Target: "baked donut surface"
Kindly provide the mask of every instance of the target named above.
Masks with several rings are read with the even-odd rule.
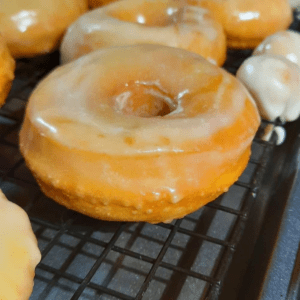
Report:
[[[296,120],[300,115],[300,67],[283,56],[271,54],[261,54],[263,55],[252,56],[244,61],[237,73],[237,77],[243,82],[250,92],[257,103],[261,116],[265,119],[272,121],[279,117],[283,122]]]
[[[254,50],[253,55],[271,54],[284,56],[287,59],[296,64],[300,67],[300,34],[294,31],[290,30],[281,31],[274,34],[268,37]]]
[[[182,217],[216,198],[235,182],[246,166],[250,155],[250,145],[260,122],[256,105],[244,87],[230,74],[197,55],[181,49],[155,45],[139,45],[101,49],[57,69],[41,82],[30,98],[20,136],[20,146],[22,154],[45,194],[69,208],[99,219],[121,221],[144,221],[156,223]]]
[[[4,194],[0,191],[0,266],[0,300],[28,300],[32,292],[33,286],[33,280],[35,272],[35,268],[41,259],[41,255],[37,246],[37,240],[32,230],[30,222],[25,211],[15,204],[7,200]]]
[[[12,85],[12,81],[14,78],[15,62],[11,55],[3,38],[0,33],[0,106],[2,106],[3,105]]]
[[[226,38],[222,26],[212,18],[208,10],[193,6],[186,5],[185,2],[170,0],[121,0],[89,12],[82,16],[69,27],[63,39],[61,47],[61,59],[63,63],[73,60],[83,55],[100,48],[144,43],[151,44],[158,44],[185,49],[203,56],[212,62],[218,65],[222,65],[226,58]]]
[[[51,52],[58,47],[65,29],[76,19],[88,9],[87,0],[51,0],[47,1],[41,0],[28,0],[24,1],[18,0],[0,0],[0,31],[6,41],[10,51],[15,58],[30,57]]]
[[[243,49],[250,48],[254,48],[266,37],[278,31],[287,29],[292,21],[292,10],[288,0],[222,0],[187,0],[188,4],[196,5],[207,8],[212,12],[215,17],[224,27],[227,37],[228,46],[231,48],[239,48]]]

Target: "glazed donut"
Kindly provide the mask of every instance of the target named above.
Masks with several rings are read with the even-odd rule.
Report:
[[[98,7],[103,6],[116,1],[117,0],[88,0],[89,7],[93,9],[93,8],[97,8]]]
[[[222,0],[187,0],[188,4],[196,5],[207,8],[212,12],[215,17],[224,27],[227,37],[228,46],[231,48],[239,48],[243,49],[248,48],[254,48],[266,37],[280,30],[286,30],[292,21],[292,10],[288,0]]]
[[[256,105],[243,85],[230,74],[199,56],[186,50],[150,44],[101,49],[57,69],[41,82],[30,98],[20,136],[20,148],[26,162],[46,195],[69,208],[99,219],[121,221],[144,221],[156,223],[182,217],[216,198],[235,182],[246,166],[249,158],[251,143],[260,122]]]
[[[40,0],[29,0],[25,1],[19,0],[0,0],[0,31],[6,41],[10,51],[15,58],[25,57],[29,57],[50,52],[54,50],[58,47],[63,34],[66,28],[83,13],[88,9],[87,0],[52,0],[48,1]]]
[[[15,62],[10,53],[3,38],[0,33],[0,107],[3,105],[12,85],[12,81],[14,78]]]
[[[41,259],[41,255],[37,246],[37,241],[33,232],[27,215],[24,210],[15,204],[7,200],[0,189],[0,221],[1,219],[0,229],[0,300],[28,300],[32,292],[33,286],[33,279],[36,265],[38,264]]]
[[[254,50],[253,55],[272,54],[279,55],[283,56],[300,67],[300,34],[290,30],[285,31],[281,31],[274,34],[268,37]]]
[[[237,77],[244,83],[256,101],[261,115],[265,119],[272,121],[279,117],[283,122],[296,120],[300,114],[300,67],[282,56],[270,54],[265,54],[257,56],[253,56],[249,58],[242,64],[237,73]]]
[[[143,43],[158,44],[181,48],[194,52],[203,56],[215,64],[222,65],[226,57],[226,40],[222,26],[212,19],[207,10],[192,6],[183,5],[181,1],[167,0],[122,0],[92,11],[83,15],[70,26],[63,40],[61,47],[61,59],[63,63],[73,60],[96,49],[106,47],[127,45]]]

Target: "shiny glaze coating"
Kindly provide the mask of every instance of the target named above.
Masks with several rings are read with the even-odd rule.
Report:
[[[288,28],[292,21],[292,10],[288,1],[289,0],[217,0],[186,0],[190,4],[208,8],[213,13],[215,17],[224,27],[228,41],[228,46],[232,48],[254,48],[266,37],[280,30],[283,30]]]
[[[212,62],[222,65],[226,57],[226,39],[222,26],[211,18],[208,10],[192,6],[188,6],[181,1],[167,0],[122,0],[92,11],[83,15],[70,26],[63,40],[61,47],[62,62],[68,62],[94,50],[105,47],[118,46],[144,43],[153,44],[158,44],[185,49],[203,56]]]
[[[279,55],[283,56],[300,67],[300,34],[290,30],[285,31],[281,31],[274,34],[268,37],[254,50],[253,55],[272,54]]]
[[[283,121],[294,121],[299,117],[300,113],[300,68],[295,64],[291,62],[282,56],[270,54],[262,54],[264,55],[253,56],[249,58],[242,64],[237,73],[237,77],[244,83],[256,101],[261,115],[265,119],[273,121],[278,117]]]
[[[11,87],[12,81],[14,78],[15,62],[11,55],[3,38],[0,33],[0,106],[2,106],[3,105]]]
[[[66,28],[76,19],[88,9],[87,0],[52,0],[48,1],[40,0],[28,0],[24,1],[18,0],[0,0],[0,31],[5,39],[12,54],[15,58],[25,57],[29,57],[50,52],[54,50],[58,47],[63,34]]]
[[[31,227],[30,221],[25,211],[15,204],[7,200],[1,190],[0,191],[0,266],[0,300],[28,300],[32,292],[35,268],[41,259],[41,255],[37,246],[37,241]]]
[[[247,165],[251,143],[260,121],[256,105],[244,87],[234,77],[196,54],[180,49],[155,45],[141,45],[101,49],[57,69],[41,82],[30,98],[20,136],[20,147],[27,163],[45,193],[58,202],[70,208],[99,219],[110,220],[145,221],[154,223],[182,217],[214,199],[234,183]]]

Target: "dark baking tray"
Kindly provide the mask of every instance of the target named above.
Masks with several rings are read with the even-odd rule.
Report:
[[[0,173],[1,187],[8,199],[22,206],[29,214],[43,257],[36,271],[35,285],[31,300],[86,299],[167,299],[257,299],[264,282],[263,278],[268,269],[268,262],[274,247],[285,207],[296,175],[299,146],[300,120],[286,125],[287,137],[283,145],[276,146],[276,135],[269,141],[263,141],[260,137],[267,122],[263,123],[253,143],[251,159],[244,173],[228,192],[196,212],[180,220],[167,224],[123,223],[98,221],[69,210],[57,204],[43,195],[26,166],[18,148],[18,135],[28,97],[35,86],[59,61],[59,53],[54,53],[43,57],[19,60],[17,64],[16,78],[6,104],[0,111]],[[245,58],[251,55],[251,51],[230,51],[224,68],[234,73]],[[293,25],[297,29],[297,19]]]

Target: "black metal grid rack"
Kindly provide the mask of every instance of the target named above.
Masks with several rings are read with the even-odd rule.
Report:
[[[250,261],[266,219],[268,208],[274,192],[288,177],[291,183],[295,175],[295,163],[299,146],[299,120],[287,126],[287,141],[281,146],[275,146],[276,135],[269,141],[263,141],[259,137],[267,123],[263,123],[253,143],[251,159],[244,173],[228,192],[193,214],[169,224],[123,223],[98,221],[69,210],[57,204],[42,194],[34,179],[26,167],[18,149],[18,134],[22,121],[27,99],[37,82],[59,63],[58,53],[42,57],[18,61],[15,81],[7,102],[0,111],[0,172],[1,188],[8,198],[25,209],[29,214],[43,257],[36,271],[35,285],[31,300],[41,299],[46,300],[73,299],[92,300],[101,299],[105,300],[122,299],[126,300],[141,299],[242,299],[240,289],[245,282]],[[252,53],[248,51],[229,51],[225,68],[234,74],[242,61]],[[275,224],[270,237],[270,248],[274,242],[278,228]],[[282,203],[287,199],[291,186],[289,186]],[[265,255],[273,250],[267,248]],[[296,21],[294,28],[298,26]]]

